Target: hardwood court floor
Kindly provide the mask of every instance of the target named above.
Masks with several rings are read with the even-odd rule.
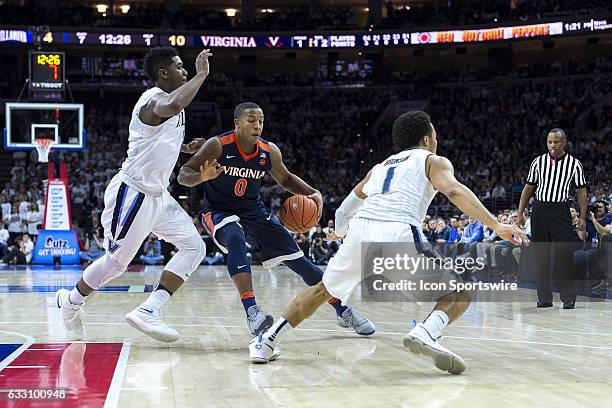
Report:
[[[442,343],[459,354],[469,363],[466,372],[458,377],[437,371],[429,359],[417,357],[402,347],[401,339],[413,319],[421,320],[431,311],[428,305],[377,303],[361,303],[357,295],[352,305],[376,323],[377,333],[366,339],[336,325],[333,309],[326,304],[309,320],[281,340],[282,356],[269,365],[251,365],[248,361],[248,344],[251,339],[237,295],[224,267],[201,267],[165,308],[166,321],[182,333],[180,341],[167,345],[154,341],[129,327],[122,316],[145,299],[162,269],[152,266],[141,272],[129,272],[111,282],[112,292],[97,292],[86,304],[87,342],[72,343],[64,336],[53,295],[57,286],[72,286],[81,273],[71,269],[0,270],[0,346],[4,343],[5,355],[0,354],[0,389],[30,384],[29,388],[67,388],[73,400],[44,406],[83,406],[77,401],[90,401],[89,406],[152,407],[396,407],[482,407],[569,406],[612,407],[612,308],[610,302],[579,302],[575,310],[562,310],[558,301],[553,309],[538,310],[533,303],[473,303],[462,319],[447,329]],[[304,285],[301,279],[283,267],[269,272],[254,266],[254,279],[257,298],[262,307],[276,317]]]

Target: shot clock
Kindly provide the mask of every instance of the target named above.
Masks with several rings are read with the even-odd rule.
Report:
[[[29,89],[35,91],[63,91],[65,84],[65,54],[62,52],[30,51],[29,56]]]

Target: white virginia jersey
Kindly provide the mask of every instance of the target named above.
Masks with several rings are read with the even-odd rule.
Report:
[[[123,181],[129,186],[144,193],[157,194],[166,191],[169,184],[169,180],[178,158],[185,133],[185,113],[183,109],[178,115],[169,118],[157,126],[151,126],[143,123],[138,116],[140,111],[154,95],[164,91],[156,86],[142,93],[133,110],[129,127],[129,146],[126,159],[121,166],[120,174]]]
[[[434,153],[423,149],[410,149],[391,156],[381,163],[376,165],[372,170],[368,182],[364,185],[363,190],[367,197],[355,216],[356,217],[385,221],[402,222],[420,227],[426,215],[427,210],[437,191],[433,187],[426,175],[426,158]]]

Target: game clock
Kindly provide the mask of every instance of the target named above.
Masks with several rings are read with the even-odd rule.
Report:
[[[30,90],[45,91],[63,91],[65,84],[65,54],[61,52],[31,51],[29,54],[29,86]]]
[[[64,43],[83,45],[109,45],[132,46],[157,46],[158,42],[157,35],[150,33],[119,33],[115,32],[111,33],[91,32],[80,31],[76,32],[64,33]]]

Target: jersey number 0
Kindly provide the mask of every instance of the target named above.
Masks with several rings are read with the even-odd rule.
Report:
[[[247,184],[247,180],[245,178],[241,178],[236,181],[236,182],[234,191],[236,196],[241,196],[245,194]]]

